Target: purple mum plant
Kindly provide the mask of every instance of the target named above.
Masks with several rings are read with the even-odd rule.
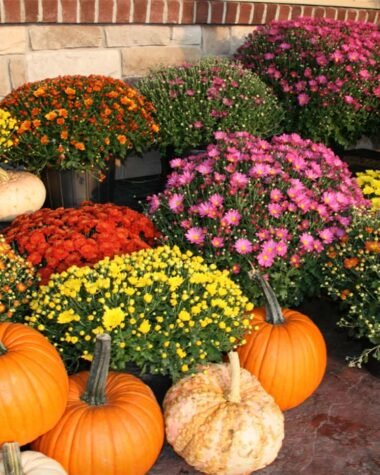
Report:
[[[171,166],[175,171],[169,176],[165,192],[149,197],[149,212],[154,222],[166,237],[167,241],[202,254],[206,261],[231,270],[247,296],[257,302],[260,293],[248,276],[251,264],[269,279],[282,304],[290,306],[300,303],[304,296],[317,291],[321,277],[319,262],[320,254],[345,233],[345,228],[351,223],[352,207],[368,206],[356,181],[352,177],[346,165],[327,147],[302,138],[296,134],[276,136],[269,142],[244,132],[230,133],[219,132],[215,134],[216,144],[208,145],[207,152],[185,158],[171,160]]]
[[[353,144],[363,135],[371,135],[379,128],[380,120],[380,33],[376,25],[369,23],[323,19],[300,18],[292,21],[274,21],[267,25],[257,28],[237,51],[234,57],[271,86],[283,105],[287,115],[285,128],[286,132],[296,132],[315,141],[322,141],[325,145],[347,147]]]

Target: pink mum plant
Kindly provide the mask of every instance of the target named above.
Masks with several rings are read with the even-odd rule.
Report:
[[[351,176],[346,165],[327,147],[302,138],[296,134],[276,136],[269,142],[244,132],[228,134],[219,131],[215,136],[217,143],[207,146],[207,152],[181,159],[176,159],[171,162],[174,172],[170,175],[164,192],[149,198],[151,219],[163,233],[168,241],[203,254],[207,261],[232,270],[247,295],[256,300],[255,285],[246,277],[251,263],[267,276],[284,306],[298,304],[305,295],[316,291],[320,284],[319,257],[331,244],[342,236],[350,222],[353,207],[368,206],[356,182]]]
[[[296,20],[284,21],[274,21],[267,25],[258,27],[238,50],[234,57],[272,87],[286,111],[285,130],[298,133],[315,141],[321,141],[328,145],[350,146],[363,135],[370,135],[376,131],[380,124],[380,33],[376,24],[328,19],[300,18]]]

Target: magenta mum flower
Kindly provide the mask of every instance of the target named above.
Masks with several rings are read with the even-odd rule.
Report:
[[[202,228],[198,227],[191,227],[185,234],[186,237],[189,242],[195,244],[199,245],[204,243],[205,238],[205,234]]]
[[[183,205],[184,195],[182,194],[173,194],[169,199],[168,201],[169,207],[174,213],[178,213],[182,212],[184,208]]]
[[[240,223],[241,218],[241,214],[236,210],[228,210],[224,215],[221,221],[222,225],[227,226],[238,226]]]
[[[213,239],[212,237],[211,243],[214,248],[222,248],[224,246],[224,242],[223,238],[219,237],[214,237]]]
[[[238,253],[239,254],[245,255],[251,253],[253,248],[252,243],[247,239],[241,238],[237,240],[234,245],[234,248]]]
[[[308,104],[310,100],[310,96],[309,95],[305,93],[302,93],[297,96],[298,105],[299,104],[300,106],[304,106]]]

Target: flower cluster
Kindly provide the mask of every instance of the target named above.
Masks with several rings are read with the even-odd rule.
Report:
[[[58,169],[92,170],[100,174],[105,171],[111,157],[123,158],[132,150],[140,151],[145,147],[151,144],[158,129],[151,116],[153,106],[133,88],[122,81],[108,77],[93,75],[89,76],[65,76],[28,83],[13,91],[0,102],[0,107],[9,112],[19,123],[16,146],[12,147],[1,157],[2,161],[37,172],[46,167]]]
[[[372,354],[376,359],[380,360],[380,215],[359,210],[355,213],[353,221],[345,236],[328,250],[328,259],[323,269],[325,278],[323,284],[329,296],[340,301],[344,313],[337,325],[349,329],[351,336],[367,339],[367,348],[358,356],[349,358],[351,366],[359,366],[368,361],[368,357]]]
[[[356,174],[356,178],[360,186],[365,197],[372,201],[372,210],[380,210],[380,170],[368,170],[365,172],[359,172]]]
[[[27,312],[32,293],[36,289],[38,282],[38,278],[32,265],[14,252],[10,246],[6,242],[3,236],[0,234],[0,321],[11,318],[15,320],[20,320]]]
[[[12,117],[10,113],[0,108],[0,150],[5,149],[10,147],[14,144],[12,138],[13,133],[17,130],[17,121]]]
[[[80,358],[91,360],[96,335],[107,331],[112,337],[112,368],[123,369],[127,363],[134,362],[143,372],[169,374],[175,379],[195,369],[197,364],[207,361],[221,361],[222,353],[236,346],[250,326],[250,316],[243,313],[253,307],[235,283],[231,281],[227,271],[217,271],[215,265],[207,266],[199,256],[194,256],[191,252],[181,253],[178,247],[163,246],[153,249],[146,249],[127,255],[104,259],[93,267],[72,267],[64,273],[53,275],[47,286],[42,286],[31,303],[32,313],[26,320],[41,331],[56,345],[69,369],[75,366]]]
[[[364,134],[369,135],[376,130],[380,122],[380,89],[379,85],[380,73],[380,33],[376,25],[369,23],[323,19],[300,18],[292,21],[276,21],[256,29],[238,50],[235,57],[259,76],[272,87],[286,110],[286,130],[299,133],[304,137],[330,145],[349,146]]]
[[[226,59],[210,58],[203,60],[198,64],[166,68],[153,72],[138,83],[138,88],[155,105],[154,117],[160,128],[158,143],[162,152],[166,153],[170,151],[177,155],[182,155],[192,149],[202,147],[211,142],[215,131],[239,131],[244,130],[261,137],[271,136],[282,131],[281,123],[283,114],[276,98],[266,85],[255,75]]]
[[[215,134],[218,143],[209,145],[205,153],[183,159],[172,159],[171,165],[175,171],[169,176],[166,188],[163,193],[149,197],[149,210],[153,221],[170,242],[182,243],[184,248],[196,249],[204,255],[207,262],[214,262],[224,268],[232,269],[246,295],[253,299],[257,298],[256,288],[247,276],[251,263],[270,275],[270,282],[283,305],[294,305],[299,303],[304,293],[313,290],[313,270],[320,253],[335,240],[343,235],[345,227],[350,223],[352,205],[367,205],[356,182],[351,176],[346,165],[326,146],[302,139],[296,134],[274,137],[271,142],[252,136],[245,132],[230,134],[219,132]]]
[[[22,215],[15,219],[9,227],[4,230],[4,234],[7,240],[13,246],[34,265],[38,267],[42,283],[46,283],[51,274],[55,272],[61,272],[73,265],[77,266],[92,265],[107,256],[111,257],[117,254],[129,253],[152,246],[158,234],[150,220],[143,215],[124,206],[118,206],[111,204],[93,204],[85,201],[80,208],[59,208],[55,210],[45,208],[31,214]]]

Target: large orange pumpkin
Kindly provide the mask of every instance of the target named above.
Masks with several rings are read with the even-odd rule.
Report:
[[[254,309],[253,313],[254,317],[251,322],[253,332],[245,337],[246,343],[238,349],[241,365],[257,377],[266,391],[273,396],[275,400],[283,411],[297,406],[307,399],[316,389],[322,380],[326,369],[327,359],[326,345],[323,337],[317,326],[306,316],[294,310],[280,308],[277,298],[269,285],[262,277],[258,277],[267,302],[266,308]]]
[[[150,388],[137,378],[129,374],[113,372],[108,373],[110,356],[111,340],[109,335],[104,334],[97,337],[94,357],[90,372],[82,372],[70,377],[69,384],[69,396],[66,410],[62,418],[55,427],[32,444],[32,448],[58,461],[70,475],[145,475],[158,457],[164,441],[164,425],[161,410]]]
[[[68,377],[63,363],[58,353],[45,337],[36,330],[24,325],[6,322],[0,324],[0,447],[4,442],[17,441],[22,445],[30,442],[51,429],[58,421],[62,415],[66,405],[68,393]]]

